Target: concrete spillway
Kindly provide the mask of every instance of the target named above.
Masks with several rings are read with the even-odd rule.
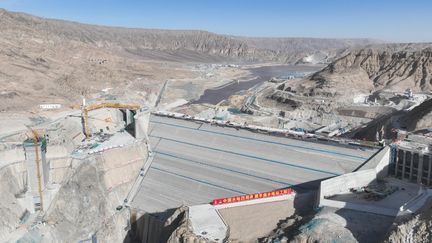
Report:
[[[155,156],[152,164],[131,204],[134,208],[149,213],[156,213],[161,212],[184,205],[191,205],[209,202],[213,199],[295,186],[299,189],[314,189],[319,185],[315,183],[307,183],[350,172],[356,168],[371,156],[377,150],[362,150],[285,138],[250,132],[246,130],[214,126],[207,124],[156,116],[150,118],[149,137]]]

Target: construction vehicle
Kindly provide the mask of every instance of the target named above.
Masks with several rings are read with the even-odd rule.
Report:
[[[100,103],[96,104],[86,105],[85,99],[83,99],[82,110],[83,129],[86,137],[88,140],[91,136],[91,134],[88,122],[89,118],[89,117],[88,113],[93,110],[95,110],[103,108],[113,108],[120,109],[137,110],[141,108],[141,105],[137,104],[126,104],[115,102],[110,102]]]

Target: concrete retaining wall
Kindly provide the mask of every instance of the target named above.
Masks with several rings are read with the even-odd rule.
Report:
[[[360,168],[359,167],[358,171],[371,170],[375,170],[376,173],[378,178],[382,178],[387,176],[388,174],[388,168],[390,161],[390,157],[391,149],[388,145],[379,151],[371,158]]]
[[[387,176],[388,174],[388,168],[390,163],[391,149],[389,146],[387,146],[378,153],[376,157],[379,158],[379,163],[378,161],[376,168],[375,166],[375,171],[377,175],[377,178],[383,178]]]
[[[388,166],[390,162],[390,147],[387,146],[381,150],[357,171],[332,178],[321,182],[320,188],[319,205],[322,206],[326,206],[338,208],[345,208],[354,210],[367,212],[391,216],[394,216],[398,214],[398,210],[356,203],[350,203],[328,199],[330,197],[337,194],[348,193],[351,188],[356,188],[366,186],[378,179],[387,176],[388,172]]]
[[[349,192],[349,189],[352,188],[361,187],[367,185],[375,180],[376,180],[376,174],[375,170],[370,170],[360,171],[346,174],[329,179],[321,182],[320,191],[320,201],[326,197],[332,196],[337,194]]]

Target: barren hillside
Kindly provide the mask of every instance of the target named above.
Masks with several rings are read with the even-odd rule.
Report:
[[[204,56],[211,61],[229,58],[246,61],[263,61],[294,62],[301,58],[318,52],[327,53],[328,57],[334,57],[339,51],[350,47],[366,45],[372,43],[376,43],[380,41],[367,39],[326,39],[304,38],[250,38],[221,35],[199,30],[172,30],[138,29],[98,26],[65,21],[41,18],[21,13],[14,13],[4,10],[0,10],[2,30],[10,33],[2,37],[10,39],[19,38],[23,31],[31,31],[29,35],[44,35],[58,40],[75,41],[94,45],[98,47],[124,51],[147,58],[173,59],[180,61],[185,59],[202,61]]]
[[[304,57],[320,53],[313,61],[326,61],[340,49],[375,42],[368,40],[335,40],[283,38],[279,39],[266,39],[248,38],[220,35],[204,31],[184,30],[166,30],[136,29],[90,25],[73,22],[36,17],[27,14],[10,12],[0,8],[0,83],[2,87],[0,94],[0,111],[27,109],[43,102],[70,104],[78,101],[82,95],[89,96],[108,88],[114,88],[112,92],[118,95],[125,93],[137,95],[141,98],[148,98],[158,91],[165,80],[184,80],[175,85],[181,87],[192,81],[197,95],[214,82],[228,79],[214,70],[195,68],[194,63],[285,62],[295,62]],[[227,70],[234,74],[227,78],[236,78],[245,70]],[[181,94],[182,90],[177,90],[175,94]],[[214,78],[207,78],[209,72]]]
[[[263,55],[262,59],[272,58],[274,60],[289,63],[327,63],[333,61],[335,58],[340,56],[348,51],[352,48],[361,47],[371,44],[376,44],[381,42],[381,41],[369,39],[335,39],[313,38],[249,38],[241,37],[238,39],[246,41],[246,43],[254,49],[259,50],[254,54],[259,57]]]
[[[321,71],[313,75],[310,79],[314,87],[323,90],[330,90],[339,89],[335,92],[343,93],[347,90],[356,90],[362,92],[367,92],[381,90],[402,91],[408,88],[418,91],[428,91],[432,90],[432,44],[392,44],[390,45],[378,45],[371,47],[353,51],[333,62]]]

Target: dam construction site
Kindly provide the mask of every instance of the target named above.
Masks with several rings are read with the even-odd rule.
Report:
[[[78,238],[82,242],[238,242],[282,242],[323,237],[319,231],[333,229],[326,237],[344,242],[352,241],[353,236],[363,241],[371,234],[382,237],[395,220],[417,212],[429,202],[431,180],[432,157],[427,146],[422,145],[421,137],[412,134],[413,140],[405,139],[387,144],[371,143],[345,138],[330,138],[319,133],[312,133],[253,125],[226,120],[205,118],[151,108],[141,101],[101,100],[83,100],[81,105],[72,107],[60,117],[1,137],[2,147],[0,152],[2,180],[4,194],[1,241],[15,242],[67,241]],[[352,225],[343,224],[351,217],[356,217],[357,223]],[[375,215],[370,223],[367,215]]]
[[[406,3],[365,0],[350,4],[318,1],[205,1],[199,2],[165,1],[33,1],[0,1],[0,243],[354,243],[432,243],[432,53],[432,35],[426,30],[430,29],[432,4],[415,0]],[[22,12],[46,14],[40,17]],[[170,26],[175,29],[156,29]],[[384,40],[380,36],[393,36]]]

